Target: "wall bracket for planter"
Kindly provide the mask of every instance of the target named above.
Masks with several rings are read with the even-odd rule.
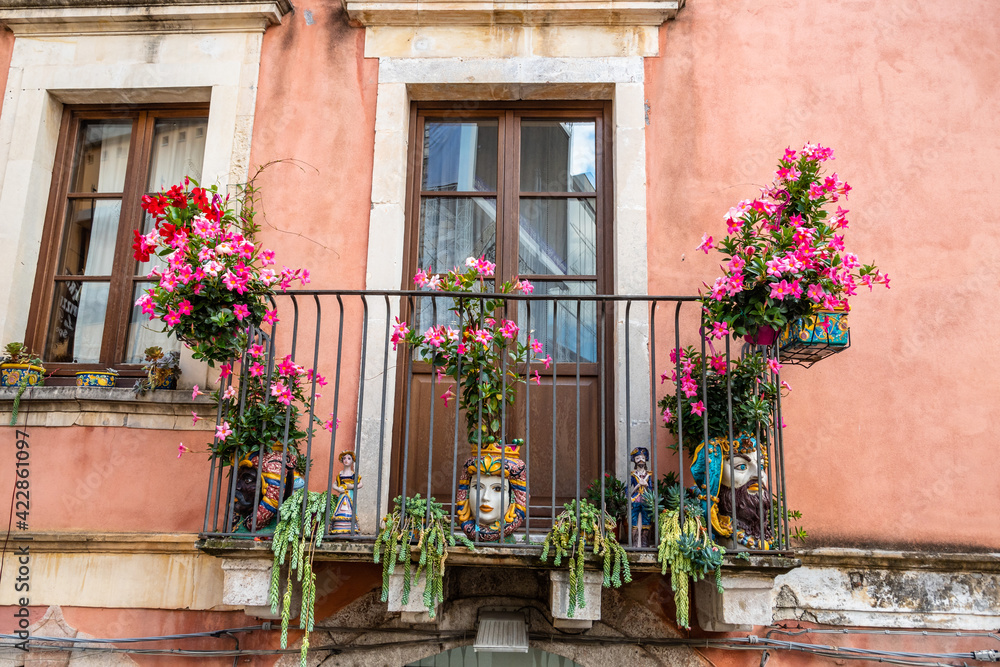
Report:
[[[782,363],[801,365],[808,368],[817,362],[850,348],[850,335],[847,312],[822,311],[813,315],[801,318],[784,329],[779,340]]]

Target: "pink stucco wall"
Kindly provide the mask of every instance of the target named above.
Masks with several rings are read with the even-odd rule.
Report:
[[[749,3],[697,0],[661,29],[661,57],[645,61],[649,111],[647,142],[650,292],[689,293],[718,276],[718,258],[694,250],[704,232],[723,237],[725,211],[769,182],[782,149],[812,141],[837,149],[832,168],[851,185],[848,247],[892,275],[892,289],[860,294],[851,302],[852,349],[809,370],[793,367],[784,374],[794,389],[783,404],[790,504],[802,511],[814,544],[851,545],[934,543],[957,548],[1000,547],[1000,518],[994,510],[1000,482],[991,464],[1000,418],[996,330],[999,318],[989,299],[1000,280],[994,253],[997,225],[992,205],[1000,167],[997,81],[1000,73],[993,28],[1000,19],[1000,6],[988,1],[959,3],[942,12],[914,1],[867,3],[812,2]]]

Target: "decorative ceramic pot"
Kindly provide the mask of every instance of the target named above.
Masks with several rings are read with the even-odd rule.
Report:
[[[496,542],[508,537],[524,524],[528,503],[527,476],[526,464],[519,457],[520,441],[514,443],[504,446],[503,451],[497,444],[485,444],[480,447],[471,446],[471,457],[460,467],[457,497],[457,516],[463,530],[469,538],[486,542]]]
[[[80,387],[102,387],[111,388],[115,386],[117,374],[106,371],[81,371],[76,373],[76,385]]]
[[[785,348],[801,345],[810,346],[814,345],[847,346],[849,342],[849,327],[847,313],[842,311],[820,311],[814,314],[804,317],[791,324],[782,332],[781,341],[781,348]]]
[[[26,376],[27,379],[27,386],[36,386],[41,382],[44,372],[44,368],[38,366],[27,364],[2,364],[0,367],[0,386],[7,387],[15,387],[19,386]]]
[[[176,371],[172,371],[155,385],[154,389],[162,389],[173,390],[177,388],[177,385],[179,373]]]

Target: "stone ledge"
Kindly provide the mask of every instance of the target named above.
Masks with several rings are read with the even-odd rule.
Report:
[[[22,396],[17,424],[23,426],[55,427],[76,426],[97,426],[194,431],[210,431],[214,426],[217,412],[215,404],[206,396],[192,400],[190,390],[157,390],[138,397],[131,389],[121,388],[43,386],[28,388]],[[0,419],[5,426],[9,421],[16,388],[0,387]],[[192,423],[192,412],[197,412],[201,420],[197,425]]]
[[[373,0],[345,1],[349,19],[358,26],[496,25],[512,24],[529,25],[658,25],[675,17],[684,4],[684,0],[580,0],[558,1],[517,0],[512,2],[497,2],[478,0],[446,0],[442,1],[408,0],[383,1]]]
[[[1000,572],[1000,553],[991,552],[983,553],[958,553],[872,550],[830,547],[795,551],[794,556],[802,561],[803,566],[818,567],[905,569],[908,570],[930,570],[956,572],[970,571],[989,572]]]
[[[129,533],[107,532],[103,533],[79,532],[71,533],[59,531],[30,531],[11,533],[11,543],[29,546],[31,553],[145,553],[168,554],[197,554],[202,552],[196,547],[197,533]]]
[[[292,10],[291,0],[188,0],[181,2],[174,0],[7,0],[0,12],[0,23],[19,35],[74,34],[111,34],[127,32],[154,32],[257,30],[262,31],[270,25],[280,24],[283,16]]]

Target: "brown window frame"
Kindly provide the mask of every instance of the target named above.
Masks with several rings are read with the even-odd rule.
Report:
[[[589,279],[596,281],[596,294],[613,294],[613,223],[614,219],[613,196],[612,105],[610,101],[525,101],[519,102],[412,102],[410,112],[405,211],[406,219],[404,238],[405,257],[402,289],[413,289],[412,277],[419,267],[419,228],[421,195],[431,195],[420,190],[421,183],[424,121],[428,118],[499,118],[499,143],[497,173],[497,275],[505,279],[518,274],[519,210],[520,184],[516,177],[520,172],[519,124],[521,120],[574,119],[595,121],[595,128],[597,259],[597,273],[593,276],[565,276],[571,280]],[[530,281],[558,280],[560,275],[520,275]],[[446,192],[434,192],[433,196],[489,196],[482,193]],[[534,193],[530,196],[547,197],[554,193]],[[574,197],[586,197],[588,193],[572,193]],[[565,192],[556,196],[568,196]]]
[[[155,121],[162,118],[208,117],[208,104],[155,104],[138,106],[94,105],[66,105],[63,111],[33,290],[25,340],[30,348],[44,356],[57,281],[66,277],[55,274],[65,228],[67,205],[72,197],[69,192],[81,122],[92,120],[132,119],[132,131],[123,189],[120,194],[121,207],[112,266],[106,316],[99,360],[95,363],[53,362],[46,365],[54,376],[72,376],[78,371],[114,368],[126,376],[141,376],[141,365],[123,363],[132,306],[133,285],[140,277],[135,275],[136,263],[132,249],[133,230],[141,229],[143,218],[141,203],[149,173]],[[119,193],[95,193],[97,198],[118,199]],[[73,276],[73,280],[87,281],[86,276]]]

